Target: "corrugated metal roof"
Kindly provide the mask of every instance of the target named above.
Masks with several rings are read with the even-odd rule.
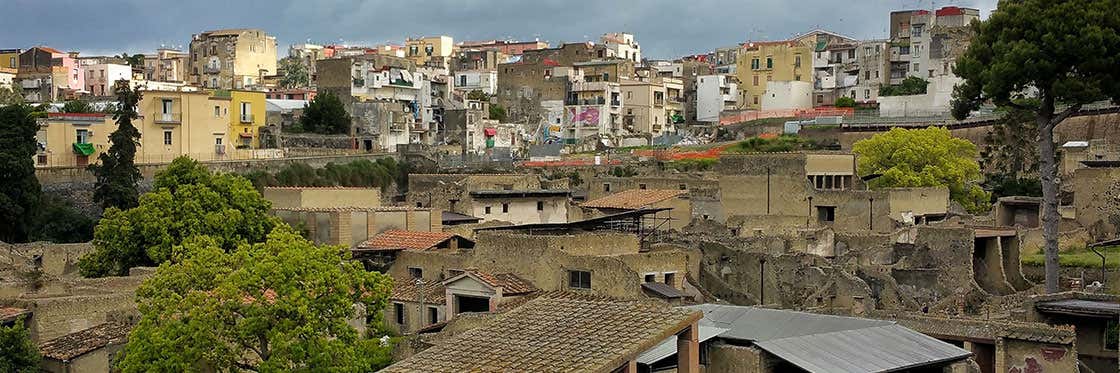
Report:
[[[703,304],[686,307],[691,309],[703,311],[705,315],[703,320],[715,326],[730,329],[722,338],[750,341],[759,341],[864,328],[895,324],[890,321],[847,317],[751,307],[709,304]]]
[[[810,372],[892,372],[911,368],[963,359],[972,354],[967,351],[899,325],[892,324],[879,326],[755,342],[758,347],[786,361]]]
[[[677,338],[675,335],[668,338],[658,345],[651,349],[643,353],[636,359],[638,363],[648,365],[672,356],[677,353]],[[727,329],[710,326],[699,326],[699,338],[700,342],[706,341],[727,331]]]
[[[1066,313],[1084,315],[1094,315],[1109,316],[1113,317],[1120,316],[1120,303],[1104,301],[1076,299],[1066,299],[1060,300],[1040,302],[1036,304],[1035,308],[1043,312]]]

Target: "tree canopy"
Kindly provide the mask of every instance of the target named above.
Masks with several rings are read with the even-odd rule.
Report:
[[[507,117],[507,112],[505,108],[497,104],[491,104],[489,107],[489,119],[496,120],[500,122],[505,122]]]
[[[32,115],[31,107],[23,105],[0,106],[0,240],[7,242],[25,242],[33,228],[31,217],[37,213],[41,202],[41,187],[35,175],[33,159],[37,151],[37,142],[35,137],[39,127]]]
[[[922,187],[945,186],[949,189],[951,199],[959,203],[970,212],[982,212],[988,209],[989,197],[977,184],[981,179],[980,167],[976,160],[979,154],[976,145],[966,140],[952,137],[948,129],[937,127],[909,130],[897,128],[854,143],[853,150],[859,156],[858,171],[861,175],[882,174],[868,183],[873,187]]]
[[[965,53],[956,60],[954,73],[964,80],[954,88],[953,115],[961,120],[987,102],[1033,114],[1034,128],[1019,127],[1012,130],[1037,134],[1039,179],[1042,191],[1041,220],[1045,240],[1046,288],[1048,292],[1059,292],[1058,274],[1059,183],[1053,132],[1055,127],[1086,104],[1105,99],[1120,103],[1120,25],[1120,9],[1114,0],[1021,0],[1017,1],[1000,1],[997,8],[986,21],[973,23],[972,28],[975,35]]]
[[[176,261],[162,264],[153,277],[145,281],[136,293],[141,319],[132,331],[118,367],[124,372],[173,371],[192,371],[204,366],[219,371],[285,372],[314,370],[360,372],[375,371],[389,364],[389,348],[379,346],[378,341],[361,335],[347,322],[352,319],[364,320],[367,314],[377,314],[385,305],[391,289],[391,278],[379,273],[365,271],[358,262],[349,260],[349,251],[340,246],[315,246],[286,225],[280,225],[269,234],[266,241],[254,244],[242,243],[228,253],[217,240],[206,236],[192,237],[176,250]]]
[[[317,169],[304,163],[294,162],[274,173],[262,170],[252,172],[245,175],[258,188],[270,186],[333,186],[356,187],[380,187],[384,189],[394,185],[401,189],[407,187],[407,177],[411,169],[410,164],[402,162],[398,163],[394,158],[386,157],[375,161],[363,160],[357,160],[342,164],[328,163],[325,167]]]
[[[136,54],[130,55],[126,52],[115,57],[125,60],[128,65],[135,67],[144,67],[145,56],[142,54]]]
[[[305,109],[300,121],[302,131],[321,134],[348,134],[350,131],[351,119],[340,99],[335,95],[329,92],[322,92],[313,99]]]
[[[22,321],[18,321],[12,326],[0,326],[0,371],[4,372],[21,373],[35,373],[40,372],[40,364],[41,358],[37,348],[33,341],[31,340],[29,332]]]
[[[96,112],[92,105],[85,101],[79,100],[70,100],[66,101],[61,109],[61,112],[66,113],[92,113]]]
[[[89,277],[127,274],[129,267],[157,265],[171,259],[173,249],[191,236],[207,236],[223,249],[232,250],[240,244],[260,243],[279,221],[267,213],[271,205],[245,178],[232,174],[214,174],[189,157],[180,157],[173,161],[167,169],[157,174],[153,191],[142,196],[137,207],[125,210],[108,208],[94,231],[94,251],[81,258],[79,264],[82,275]]]
[[[911,76],[906,78],[898,85],[889,85],[880,87],[879,92],[879,96],[893,96],[914,95],[923,94],[927,92],[928,81],[920,78]]]
[[[310,75],[307,68],[301,59],[294,57],[288,57],[281,60],[279,70],[282,71],[282,76],[279,82],[280,86],[284,88],[301,88],[310,86]]]
[[[24,100],[21,87],[14,84],[10,87],[6,86],[0,86],[0,106],[7,105],[23,104]]]
[[[104,208],[114,207],[124,209],[136,206],[139,195],[137,185],[141,178],[140,172],[135,165],[135,156],[140,133],[131,121],[139,117],[136,108],[142,93],[131,89],[128,82],[123,80],[115,83],[114,88],[118,103],[114,112],[117,128],[108,136],[111,144],[108,150],[99,156],[99,164],[93,164],[88,167],[97,178],[94,188],[94,200]]]

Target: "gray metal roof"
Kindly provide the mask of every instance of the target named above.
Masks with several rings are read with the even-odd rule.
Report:
[[[970,352],[899,325],[887,325],[761,341],[755,343],[759,348],[809,372],[892,372],[912,368],[964,359],[970,356]]]
[[[677,353],[677,336],[673,335],[651,349],[646,351],[637,357],[637,363],[648,365],[672,356]],[[726,329],[709,326],[700,326],[698,335],[700,343],[706,341],[728,330]]]
[[[810,372],[889,372],[964,359],[971,355],[969,352],[889,321],[740,306],[701,304],[684,308],[703,311],[705,317],[699,321],[701,328],[712,327],[727,329],[718,338],[753,342],[758,347],[779,358]]]
[[[296,109],[302,109],[308,105],[310,101],[304,100],[276,99],[266,99],[266,111],[274,112],[275,111],[288,111]]]
[[[1086,316],[1102,316],[1113,317],[1120,316],[1120,303],[1115,302],[1075,299],[1063,299],[1065,300],[1046,301],[1037,303],[1035,307],[1040,311],[1054,313],[1059,313]]]
[[[663,298],[680,298],[685,296],[685,294],[673,287],[663,283],[657,282],[647,282],[642,284],[642,288],[651,292]]]
[[[739,306],[707,304],[686,307],[704,312],[703,322],[709,322],[714,326],[731,329],[720,338],[750,341],[759,341],[864,328],[895,324],[889,321],[817,314],[784,310]]]

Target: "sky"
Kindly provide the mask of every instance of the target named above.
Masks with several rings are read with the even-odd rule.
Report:
[[[501,39],[544,40],[556,45],[561,42],[595,41],[606,32],[633,32],[646,58],[665,59],[701,53],[747,41],[780,40],[817,27],[859,39],[887,38],[889,11],[909,9],[931,9],[949,5],[978,8],[986,19],[998,0],[534,0],[101,0],[0,0],[6,31],[0,33],[0,49],[45,45],[67,51],[80,51],[84,55],[107,55],[123,53],[149,53],[162,46],[187,48],[192,34],[220,28],[260,28],[277,38],[280,57],[286,56],[288,45],[307,42],[322,44],[403,44],[405,37],[451,35],[455,41]]]

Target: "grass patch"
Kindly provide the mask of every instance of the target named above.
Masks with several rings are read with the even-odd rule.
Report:
[[[806,140],[794,135],[782,135],[775,138],[767,139],[755,137],[740,142],[727,148],[724,152],[733,153],[757,153],[786,152],[800,150],[811,150],[820,148],[814,142]]]
[[[738,126],[784,126],[785,122],[799,120],[795,117],[777,117],[775,118],[765,118],[748,121],[740,123],[732,124]]]
[[[671,161],[665,164],[667,168],[670,168],[679,172],[704,171],[710,170],[718,161],[716,158],[708,159],[688,159]]]
[[[1063,267],[1090,268],[1099,268],[1101,262],[1099,257],[1089,249],[1083,248],[1072,248],[1059,254],[1059,264]],[[1120,246],[1097,248],[1106,257],[1106,267],[1110,269],[1120,269]],[[1045,265],[1045,255],[1041,253],[1021,256],[1022,265],[1037,266],[1041,267]]]

